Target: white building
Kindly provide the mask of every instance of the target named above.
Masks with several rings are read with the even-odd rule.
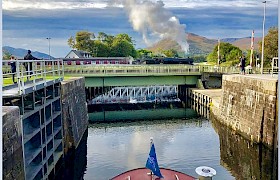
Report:
[[[71,50],[66,56],[65,58],[92,58],[92,55],[91,57],[90,53],[84,51],[78,50]]]

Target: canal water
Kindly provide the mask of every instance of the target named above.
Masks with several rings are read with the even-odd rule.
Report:
[[[220,158],[219,137],[208,120],[203,118],[197,118],[184,120],[180,119],[172,120],[142,121],[141,122],[91,125],[88,130],[87,151],[87,169],[83,179],[93,180],[104,180],[109,179],[125,171],[136,168],[144,167],[149,153],[150,137],[153,137],[155,145],[159,166],[172,169],[183,172],[196,177],[195,168],[199,166],[209,166],[213,168],[217,171],[216,179],[235,179],[224,167],[220,165]]]
[[[125,119],[125,122],[121,121],[119,117],[119,122],[104,122],[104,118],[100,123],[91,123],[86,134],[77,151],[75,157],[68,165],[66,174],[64,171],[62,179],[107,180],[123,172],[136,168],[144,167],[150,150],[150,137],[153,137],[155,145],[159,166],[176,170],[197,177],[199,176],[195,173],[196,167],[203,166],[209,166],[215,169],[218,173],[212,180],[251,179],[277,179],[276,176],[277,169],[274,168],[273,155],[272,151],[261,145],[253,144],[231,130],[214,120],[209,120],[202,117],[195,116],[189,108],[183,113],[185,117],[178,116],[165,118],[162,118],[163,114],[159,115],[160,119],[148,120],[132,120]],[[169,108],[163,108],[156,112],[166,113]],[[170,114],[174,114],[174,108],[170,108]],[[155,113],[149,113],[145,110],[143,116]],[[139,117],[139,111],[135,109],[131,111],[137,111]],[[155,111],[155,109],[150,109],[150,111]],[[149,115],[148,117],[155,117]]]

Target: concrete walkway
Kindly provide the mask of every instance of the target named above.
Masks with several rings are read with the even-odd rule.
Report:
[[[278,74],[272,74],[274,75],[268,74],[247,74],[243,75],[239,74],[233,74],[230,76],[237,76],[235,77],[239,76],[244,77],[248,77],[257,79],[270,80],[277,80],[278,82]]]

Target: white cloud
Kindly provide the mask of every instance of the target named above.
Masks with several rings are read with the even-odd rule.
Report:
[[[4,10],[13,10],[32,9],[48,9],[52,10],[63,9],[74,9],[93,8],[105,8],[107,7],[107,3],[103,1],[91,2],[80,2],[82,1],[76,2],[66,1],[62,2],[54,1],[36,1],[16,0],[12,0],[14,1],[7,0],[3,0],[3,2],[2,6]]]
[[[59,9],[73,9],[94,8],[104,8],[108,7],[113,0],[85,0],[81,1],[67,0],[51,0],[47,1],[43,0],[2,0],[2,8],[5,10],[10,10],[33,9],[48,9],[52,10]],[[262,7],[263,5],[262,1],[250,0],[193,0],[162,0],[165,5],[165,7],[170,8],[204,8],[211,7],[215,8],[220,7],[237,7],[235,8],[242,7],[252,7],[250,8],[258,7]],[[267,7],[277,7],[279,1],[275,0],[271,0],[267,3]],[[152,2],[156,2],[158,0],[151,0]],[[118,7],[123,7],[121,6],[115,5]]]

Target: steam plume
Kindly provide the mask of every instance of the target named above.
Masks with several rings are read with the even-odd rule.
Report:
[[[153,2],[149,1],[131,0],[120,0],[117,2],[121,2],[128,14],[130,23],[132,24],[134,30],[140,32],[144,41],[147,45],[151,45],[153,43],[151,39],[158,38],[163,39],[170,38],[176,41],[181,47],[183,51],[188,52],[189,46],[186,40],[186,36],[185,29],[186,28],[185,24],[180,24],[179,20],[174,16],[171,12],[164,8],[164,3],[161,1]]]

